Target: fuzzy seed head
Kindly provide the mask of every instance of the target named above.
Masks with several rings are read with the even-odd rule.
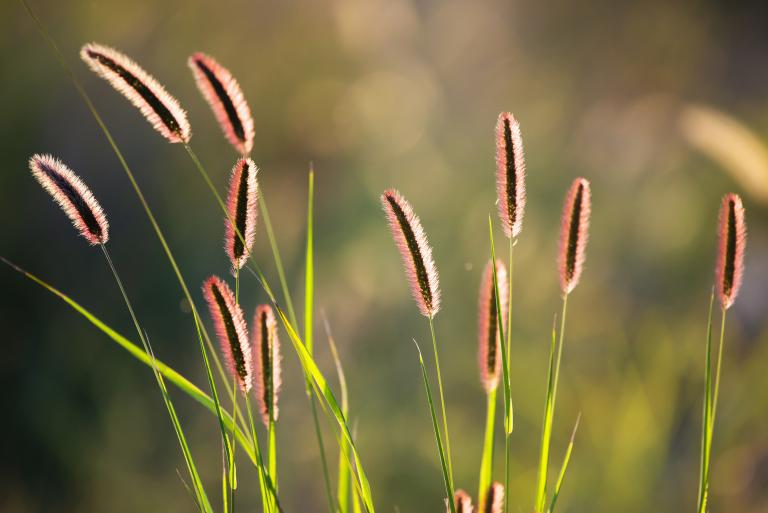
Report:
[[[252,150],[254,135],[254,125],[250,110],[239,84],[229,71],[208,55],[199,52],[192,55],[188,60],[188,64],[193,73],[198,88],[205,99],[210,106],[227,139],[242,156],[247,156]]]
[[[233,167],[230,179],[227,201],[227,212],[228,216],[225,220],[225,250],[230,260],[233,270],[241,269],[248,260],[254,242],[256,229],[258,194],[258,184],[257,177],[258,169],[253,161],[248,158],[240,158]]]
[[[501,371],[501,342],[499,328],[499,320],[494,287],[492,262],[489,260],[485,267],[481,280],[478,309],[478,362],[480,370],[481,381],[486,392],[490,392],[496,389]],[[506,268],[500,259],[496,259],[496,269],[500,304],[502,313],[501,318],[502,325],[506,326],[508,315],[508,277]]]
[[[72,222],[81,235],[92,245],[105,244],[109,238],[109,225],[102,208],[90,190],[78,176],[63,163],[51,155],[36,154],[29,159],[29,166],[33,176],[53,198]]]
[[[521,231],[526,201],[525,178],[525,163],[522,139],[519,124],[511,113],[504,112],[499,115],[496,127],[496,177],[497,199],[499,214],[505,234],[508,238],[517,237]]]
[[[468,493],[461,489],[455,491],[454,497],[455,509],[456,513],[473,513],[472,499]]]
[[[381,196],[381,202],[388,219],[390,230],[401,255],[413,296],[422,314],[427,317],[432,318],[439,311],[440,301],[439,279],[436,267],[432,257],[432,252],[419,219],[415,214],[411,206],[401,195],[398,191],[392,189],[384,192]]]
[[[723,309],[727,309],[732,306],[739,291],[743,277],[746,236],[745,211],[740,197],[732,192],[723,197],[719,214],[718,247],[716,270],[716,283],[718,295]]]
[[[80,54],[82,60],[98,75],[104,79],[141,111],[144,116],[160,134],[172,143],[188,143],[191,137],[191,129],[185,112],[180,106],[177,100],[168,93],[161,84],[131,59],[125,55],[109,47],[93,43],[83,45]]]
[[[253,322],[253,349],[255,357],[256,392],[261,415],[265,426],[269,425],[270,417],[276,422],[278,418],[278,395],[281,385],[280,345],[277,330],[277,323],[272,309],[268,304],[257,306]]]
[[[486,493],[483,503],[483,513],[501,513],[504,509],[504,486],[498,482],[493,482]]]
[[[250,391],[252,384],[252,368],[251,349],[248,342],[248,332],[242,311],[227,283],[215,276],[211,276],[203,283],[203,293],[209,308],[225,362],[233,378],[236,379],[243,393]]]
[[[567,295],[575,288],[579,281],[582,272],[585,259],[591,208],[591,195],[590,184],[585,178],[576,178],[572,184],[566,196],[564,204],[561,225],[559,256],[560,283],[563,294]]]

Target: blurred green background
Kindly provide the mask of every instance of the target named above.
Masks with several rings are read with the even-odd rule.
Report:
[[[318,361],[330,376],[334,375],[319,311],[326,311],[347,370],[353,419],[379,511],[441,511],[443,487],[412,338],[428,344],[428,327],[413,303],[377,200],[381,190],[395,185],[413,203],[431,240],[445,295],[437,321],[458,485],[475,494],[485,408],[476,365],[476,305],[479,276],[489,253],[485,218],[495,209],[493,126],[500,110],[514,111],[523,128],[528,170],[528,211],[516,253],[512,382],[516,410],[509,511],[531,512],[551,320],[560,305],[555,263],[561,199],[574,176],[588,176],[593,186],[593,219],[586,271],[570,302],[563,372],[555,423],[553,459],[558,466],[576,415],[584,414],[571,466],[558,507],[560,511],[678,512],[695,510],[706,311],[713,274],[717,210],[722,193],[739,192],[745,200],[749,233],[744,287],[730,315],[713,460],[711,511],[768,512],[768,293],[768,70],[767,3],[758,1],[488,1],[342,0],[294,2],[82,1],[33,3],[110,126],[152,205],[198,301],[198,284],[211,273],[226,275],[221,213],[180,147],[166,144],[125,100],[89,72],[77,57],[81,44],[94,40],[124,50],[159,79],[190,113],[194,147],[222,191],[235,158],[185,67],[188,54],[206,50],[232,70],[246,92],[257,126],[254,152],[296,300],[302,296],[306,175],[310,160],[317,170],[316,247]],[[150,372],[57,300],[6,268],[0,268],[2,420],[0,424],[0,508],[3,512],[192,511],[193,506],[176,473],[184,464]],[[33,152],[53,152],[81,174],[105,207],[112,227],[110,248],[159,356],[202,386],[205,382],[191,318],[157,240],[106,141],[19,3],[0,2],[1,119],[0,124],[0,253],[52,282],[120,331],[134,338],[129,318],[98,250],[88,247],[29,174],[26,161]],[[286,344],[279,438],[281,490],[286,511],[325,511],[318,455],[296,354]],[[220,453],[215,420],[177,391],[172,392],[211,496],[218,502]],[[258,491],[254,473],[242,464],[239,508],[256,509]],[[255,282],[246,277],[240,294],[247,313],[266,298]],[[272,281],[278,283],[261,223],[255,253]],[[324,423],[329,453],[336,459],[330,423]],[[500,449],[496,477],[504,477]]]

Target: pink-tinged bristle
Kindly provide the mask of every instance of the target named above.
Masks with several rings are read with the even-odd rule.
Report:
[[[255,358],[256,393],[260,411],[265,426],[269,426],[270,416],[270,404],[272,408],[272,419],[277,422],[278,416],[278,396],[281,384],[280,346],[277,329],[277,323],[272,308],[267,304],[257,306],[253,322],[253,349]]]
[[[247,328],[242,311],[227,283],[215,276],[211,276],[203,283],[203,293],[209,308],[225,362],[233,378],[236,379],[243,393],[247,393],[252,388],[252,363],[251,350],[249,345]]]
[[[732,192],[723,197],[719,214],[718,249],[716,271],[717,290],[723,309],[729,309],[733,304],[741,286],[743,276],[746,236],[745,211],[740,197]]]
[[[486,392],[490,392],[497,387],[502,365],[501,354],[500,337],[496,304],[496,299],[494,294],[493,271],[492,262],[489,260],[485,267],[481,280],[478,309],[479,314],[478,321],[478,362],[480,369],[481,381]],[[496,269],[502,323],[505,327],[508,314],[508,277],[506,268],[501,260],[496,260]]]
[[[198,88],[205,99],[210,106],[227,139],[241,155],[247,156],[252,150],[254,136],[254,125],[250,110],[239,84],[229,71],[208,55],[199,52],[192,55],[188,60],[188,64],[193,73]]]
[[[413,296],[421,312],[424,316],[432,318],[439,311],[440,303],[439,278],[432,256],[432,252],[419,219],[415,214],[410,204],[402,197],[398,191],[392,189],[384,192],[381,196],[382,205],[387,216],[391,232],[401,255]]]
[[[187,143],[191,136],[191,129],[185,112],[180,106],[179,102],[167,92],[163,86],[129,57],[109,47],[93,43],[82,46],[80,56],[93,71],[108,82],[142,112],[144,116],[160,134],[172,143]]]
[[[504,486],[498,482],[494,482],[487,491],[482,504],[483,513],[501,513],[504,509]]]
[[[499,115],[496,127],[496,183],[498,208],[504,232],[508,238],[517,237],[521,230],[526,200],[525,179],[525,162],[522,138],[519,124],[512,114],[508,112],[504,112]]]
[[[59,160],[50,155],[36,154],[29,159],[29,167],[34,177],[52,197],[70,219],[75,227],[86,240],[92,245],[105,244],[109,238],[109,225],[102,208],[90,190],[77,175]]]
[[[456,513],[472,513],[473,511],[472,500],[469,494],[461,489],[457,489],[454,495],[454,499],[455,509]]]
[[[227,219],[225,219],[225,250],[230,260],[233,270],[241,269],[247,261],[254,242],[257,216],[258,190],[258,183],[257,178],[258,168],[250,158],[241,158],[236,162],[231,173],[227,203]]]
[[[560,282],[562,292],[567,295],[575,288],[579,281],[583,268],[585,258],[591,208],[591,195],[590,184],[585,178],[577,178],[573,182],[566,196],[564,204],[561,225],[559,256],[558,262],[559,266]]]

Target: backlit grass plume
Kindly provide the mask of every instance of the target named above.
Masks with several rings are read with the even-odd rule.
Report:
[[[232,170],[227,201],[227,210],[228,216],[225,222],[225,249],[234,270],[240,270],[247,261],[254,242],[257,216],[258,188],[257,176],[258,168],[250,158],[242,158],[237,161]]]
[[[188,60],[188,64],[193,73],[198,88],[211,108],[227,139],[241,155],[246,156],[250,153],[253,145],[254,127],[250,109],[245,99],[239,84],[229,71],[208,55],[199,52],[192,55]]]
[[[499,115],[496,127],[496,164],[497,170],[496,185],[499,214],[505,235],[509,238],[517,237],[521,231],[526,199],[525,182],[525,163],[522,139],[519,124],[511,113],[505,111]]]
[[[502,513],[504,506],[504,486],[498,482],[494,482],[488,489],[483,501],[483,509],[481,513]]]
[[[478,361],[480,369],[481,381],[485,390],[489,392],[496,389],[501,371],[501,353],[498,314],[496,299],[494,292],[493,271],[492,263],[489,259],[483,272],[480,288],[478,309],[479,313],[478,322]],[[502,323],[505,326],[508,313],[508,286],[507,271],[502,261],[497,258],[496,267]]]
[[[473,513],[472,499],[468,493],[460,489],[455,492],[454,496],[454,500],[455,508],[456,513]]]
[[[257,306],[253,322],[253,349],[255,356],[256,395],[265,427],[269,425],[270,418],[275,422],[278,417],[278,395],[281,385],[280,344],[277,331],[277,323],[272,308],[267,304]]]
[[[743,264],[746,241],[746,230],[744,208],[740,197],[732,192],[723,197],[719,217],[718,242],[718,248],[716,270],[716,282],[717,292],[723,308],[727,309],[731,307],[739,291],[743,275]]]
[[[573,182],[567,194],[564,204],[561,225],[559,257],[560,283],[563,294],[567,295],[576,287],[583,269],[585,258],[591,208],[591,194],[589,182],[583,178],[577,178]]]
[[[203,293],[209,308],[210,312],[225,361],[233,377],[238,383],[244,394],[251,390],[252,383],[252,369],[251,350],[249,345],[247,328],[242,311],[236,300],[229,286],[222,280],[215,276],[211,276],[203,283]]]
[[[719,215],[717,263],[715,288],[721,304],[721,319],[719,343],[715,362],[712,358],[712,315],[714,296],[710,301],[707,329],[705,367],[705,379],[701,438],[701,450],[698,503],[697,512],[703,513],[707,512],[712,444],[717,410],[724,345],[727,310],[733,305],[742,281],[744,269],[744,257],[746,242],[746,225],[744,208],[740,197],[732,192],[722,198]]]
[[[59,160],[50,155],[35,154],[29,161],[29,167],[34,177],[51,195],[70,219],[75,227],[88,242],[93,245],[105,244],[109,238],[109,226],[105,215],[100,205],[90,190],[75,173]]]
[[[185,112],[180,106],[177,100],[169,94],[161,84],[127,56],[111,48],[94,43],[83,45],[80,53],[81,57],[92,70],[107,81],[141,111],[144,116],[160,134],[172,143],[187,143],[191,136],[191,129]]]
[[[439,279],[435,264],[432,257],[432,252],[419,219],[413,211],[412,207],[398,191],[391,189],[384,192],[381,196],[381,201],[389,222],[390,230],[401,255],[414,299],[417,303],[420,311],[425,317],[432,318],[439,311],[440,301]]]

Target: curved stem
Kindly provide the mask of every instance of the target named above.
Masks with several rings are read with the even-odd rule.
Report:
[[[555,337],[553,332],[550,358],[548,384],[541,443],[539,467],[536,494],[536,513],[545,513],[547,471],[553,419],[555,406],[563,346],[568,294],[564,294],[563,298],[559,337],[556,348],[555,344]]]
[[[453,500],[454,483],[452,465],[452,460],[449,437],[447,417],[440,366],[433,318],[429,316],[429,323],[435,360],[435,364],[438,380],[438,384],[441,406],[443,426],[445,437],[445,446],[448,471],[450,480],[451,496],[448,500]]]
[[[162,396],[173,425],[190,475],[198,504],[205,511],[212,511],[186,439],[175,409],[166,388],[164,380],[158,369],[147,335],[141,327],[134,309],[106,246],[102,243],[100,247],[128,310],[134,326],[146,353],[150,360],[154,376],[161,391]]]

